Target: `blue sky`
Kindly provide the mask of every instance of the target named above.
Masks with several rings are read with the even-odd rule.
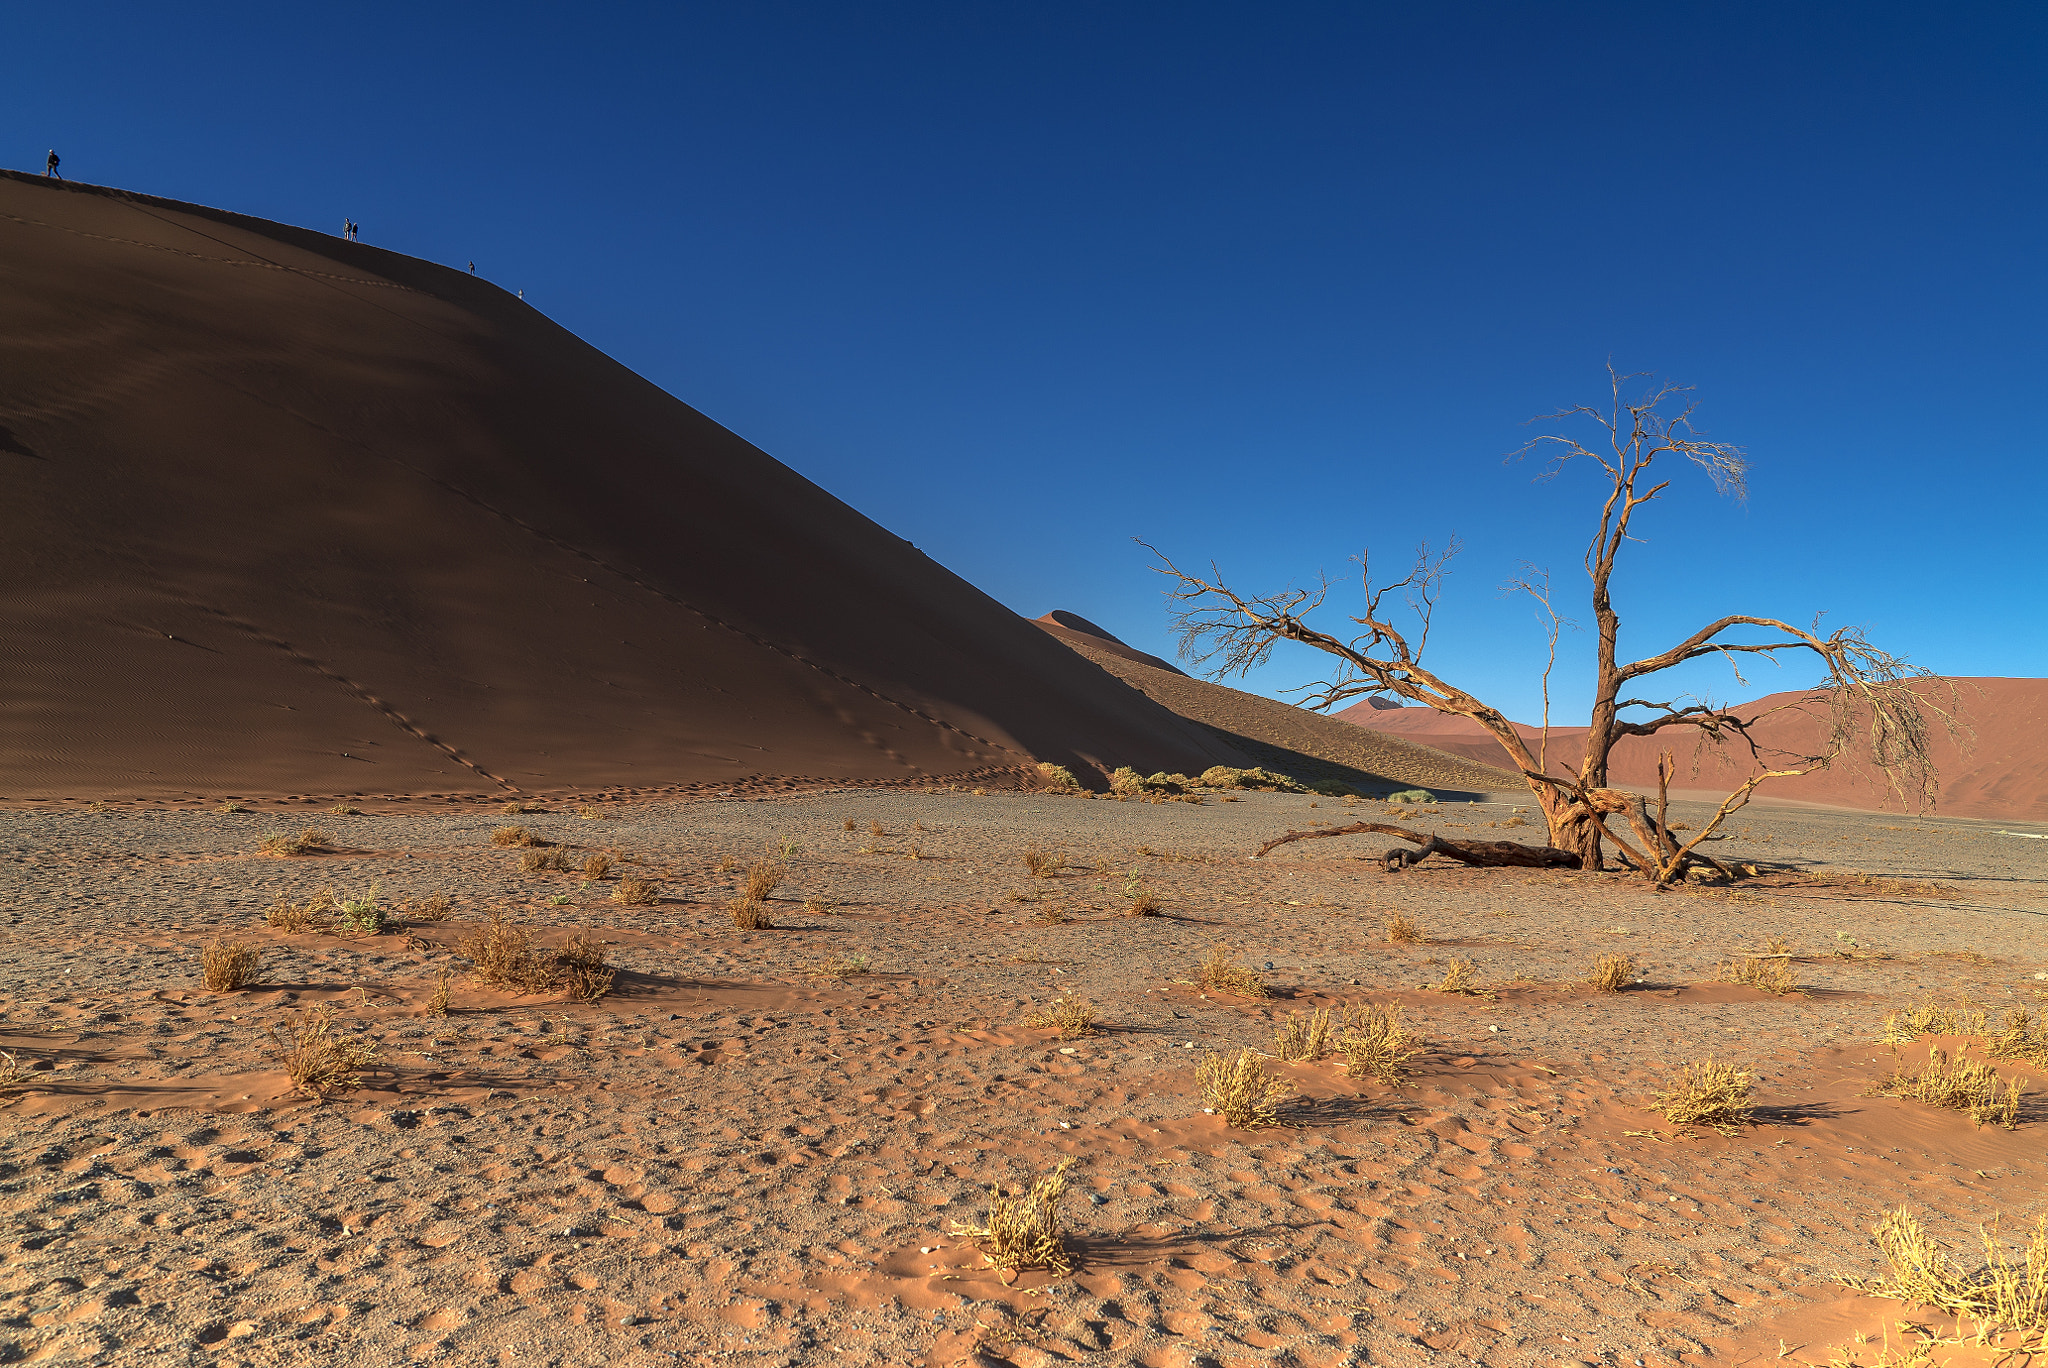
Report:
[[[1601,396],[1607,360],[1696,385],[1709,434],[1747,447],[1756,469],[1745,505],[1683,476],[1644,524],[1621,593],[1625,653],[1647,654],[1724,611],[1865,624],[1875,639],[1949,674],[2048,675],[2042,377],[2048,11],[2037,5],[745,5],[10,6],[0,21],[14,67],[0,96],[1,162],[35,170],[55,145],[69,175],[336,231],[349,215],[377,245],[480,270],[628,365],[834,492],[1021,613],[1070,608],[1143,647],[1170,654],[1160,586],[1134,536],[1262,590],[1457,535],[1464,543],[1431,646],[1437,668],[1517,715],[1533,716],[1543,640],[1526,607],[1496,592],[1523,560],[1550,567],[1569,613],[1585,618],[1581,555],[1597,492],[1581,472],[1541,486],[1504,460],[1531,415]],[[1585,634],[1566,638],[1560,715],[1583,720]],[[1705,671],[1678,684],[1737,696],[1806,683],[1803,671],[1763,672],[1748,689]],[[1315,656],[1281,654],[1248,685],[1272,694],[1317,674]]]

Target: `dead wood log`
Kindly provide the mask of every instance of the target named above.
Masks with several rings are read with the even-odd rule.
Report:
[[[1488,867],[1578,867],[1581,856],[1549,845],[1535,846],[1506,841],[1455,841],[1389,824],[1362,822],[1345,826],[1289,832],[1266,843],[1253,856],[1258,859],[1283,844],[1304,839],[1366,833],[1390,834],[1420,847],[1417,851],[1394,847],[1383,854],[1380,860],[1388,872],[1395,872],[1420,862],[1431,854],[1441,854],[1470,865]]]

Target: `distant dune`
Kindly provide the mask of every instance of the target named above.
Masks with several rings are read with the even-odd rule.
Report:
[[[1477,762],[1401,736],[1369,732],[1295,706],[1193,678],[1127,646],[1097,628],[1082,631],[1068,624],[1088,622],[1071,613],[1055,612],[1035,620],[1042,629],[1152,699],[1211,730],[1220,741],[1254,756],[1259,764],[1305,779],[1337,779],[1367,792],[1422,787],[1447,793],[1515,792],[1524,788],[1522,779],[1490,762]]]
[[[1935,749],[1942,782],[1937,812],[1947,815],[2018,821],[2048,821],[2048,679],[1973,678],[1956,680],[1961,705],[1976,742],[1966,753],[1942,736]],[[1476,723],[1416,706],[1384,711],[1360,703],[1332,716],[1380,734],[1402,737],[1485,764],[1501,764],[1505,757],[1498,744]],[[1679,762],[1681,778],[1674,787],[1692,791],[1733,788],[1749,771],[1710,751],[1697,754],[1692,739],[1673,730],[1664,742],[1628,737],[1613,752],[1609,774],[1614,782],[1634,787],[1655,786],[1657,755],[1668,748]],[[1846,764],[1802,779],[1771,782],[1762,792],[1765,796],[1869,811],[1902,810],[1879,777],[1860,766]],[[1819,724],[1810,718],[1788,714],[1761,725],[1756,735],[1767,744],[1795,751],[1811,744]],[[1585,733],[1584,727],[1552,729],[1549,770],[1561,774],[1577,766]],[[1759,701],[1766,705],[1796,698],[1799,694],[1776,694]],[[1536,729],[1517,723],[1525,736],[1535,736]]]
[[[1012,771],[1042,758],[1077,768],[1196,769],[1250,758],[1101,671],[865,517],[482,279],[366,245],[192,205],[10,173],[0,175],[0,564],[0,798],[193,798],[215,796],[638,792],[796,779],[900,781]]]

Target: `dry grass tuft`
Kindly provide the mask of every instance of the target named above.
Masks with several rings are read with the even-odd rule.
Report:
[[[336,903],[335,930],[340,934],[348,936],[367,936],[381,933],[386,927],[385,911],[378,897],[378,887],[374,883],[363,897],[356,899],[344,899]]]
[[[213,811],[225,815],[248,814],[251,809],[234,800],[227,800],[219,804]]]
[[[1343,1026],[1334,1043],[1337,1051],[1345,1056],[1347,1072],[1354,1077],[1370,1076],[1389,1086],[1398,1086],[1406,1076],[1409,1062],[1421,1052],[1422,1038],[1406,1031],[1402,1018],[1402,1009],[1398,1005],[1364,1004],[1346,1010]]]
[[[329,930],[334,924],[334,913],[338,905],[331,888],[322,891],[302,904],[293,904],[280,894],[265,916],[265,923],[272,928],[292,933]]]
[[[616,977],[616,971],[605,963],[604,951],[610,943],[591,939],[586,933],[577,932],[554,955],[557,974],[565,986],[568,1000],[585,1003],[596,1002],[608,993]]]
[[[754,863],[748,870],[741,892],[743,897],[756,902],[766,902],[787,876],[788,871],[785,865],[776,861],[765,860]]]
[[[1064,902],[1041,905],[1031,919],[1034,924],[1043,925],[1063,925],[1071,922],[1073,918]]]
[[[2025,1091],[2019,1078],[2003,1080],[1991,1066],[1950,1055],[1938,1048],[1931,1048],[1927,1062],[1917,1072],[1901,1068],[1891,1078],[1873,1089],[1877,1094],[1914,1100],[1939,1107],[1967,1112],[1974,1124],[1981,1128],[1987,1122],[1993,1122],[2008,1130],[2016,1128],[2019,1102]]]
[[[636,878],[621,878],[610,895],[610,901],[627,906],[648,906],[657,901],[657,887],[652,881]]]
[[[1067,1251],[1058,1206],[1066,1191],[1066,1174],[1076,1161],[1068,1157],[1028,1189],[1019,1187],[1006,1197],[999,1185],[992,1185],[986,1225],[977,1226],[952,1221],[948,1233],[976,1245],[988,1265],[1008,1274],[1039,1267],[1064,1277],[1072,1272],[1072,1259]]]
[[[1753,987],[1776,994],[1785,995],[1802,991],[1787,959],[1767,956],[1745,956],[1740,960],[1724,963],[1718,969],[1717,976],[1720,981]]]
[[[266,853],[279,856],[298,856],[316,853],[330,849],[329,839],[325,833],[316,828],[308,828],[293,836],[277,833],[265,837],[261,843],[261,849]]]
[[[763,904],[757,900],[739,896],[728,903],[728,909],[735,925],[739,930],[748,931],[776,929]]]
[[[229,992],[239,990],[252,978],[259,964],[260,953],[255,946],[245,942],[216,940],[206,943],[201,952],[201,974],[204,987],[211,992]]]
[[[1197,1076],[1206,1109],[1223,1118],[1228,1125],[1241,1129],[1256,1129],[1279,1125],[1278,1108],[1295,1090],[1289,1082],[1269,1076],[1261,1059],[1251,1050],[1241,1050],[1233,1060],[1218,1054],[1207,1055],[1199,1062]]]
[[[270,1035],[296,1091],[319,1102],[335,1093],[355,1089],[361,1085],[361,1071],[378,1060],[374,1047],[365,1042],[340,1038],[333,1034],[333,1016],[331,1010],[323,1006],[304,1009],[281,1030],[273,1025]]]
[[[607,876],[613,864],[613,857],[606,853],[598,852],[590,855],[585,859],[581,868],[582,877],[587,881],[601,881]]]
[[[843,823],[842,830],[848,832],[852,832],[856,830],[856,823],[852,818],[846,818]]]
[[[1096,1017],[1095,1007],[1083,1000],[1062,998],[1054,1001],[1045,1008],[1026,1016],[1023,1023],[1028,1027],[1056,1029],[1061,1039],[1076,1039],[1093,1034]]]
[[[1290,1014],[1275,1033],[1273,1053],[1281,1060],[1291,1062],[1317,1062],[1326,1057],[1331,1051],[1332,1018],[1329,1009],[1316,1009],[1305,1016],[1298,1012]]]
[[[807,915],[820,916],[831,915],[834,910],[830,904],[823,900],[816,898],[809,898],[804,903],[802,909]]]
[[[505,815],[530,815],[544,812],[543,808],[539,805],[523,801],[512,801],[504,804],[500,810]]]
[[[352,816],[359,816],[363,814],[360,809],[348,804],[343,803],[334,805],[327,810],[333,815]]]
[[[1889,1277],[1878,1281],[1849,1280],[1851,1286],[1866,1294],[1929,1306],[1961,1319],[1967,1317],[1977,1322],[1980,1343],[2007,1332],[2038,1335],[2048,1344],[2048,1216],[2038,1219],[2024,1250],[2015,1257],[2005,1251],[1996,1226],[1979,1231],[1985,1260],[1980,1267],[1967,1270],[1950,1259],[1908,1206],[1900,1206],[1874,1228],[1875,1239],[1889,1266]]]
[[[1024,852],[1021,858],[1024,866],[1033,878],[1050,878],[1065,868],[1067,862],[1064,853],[1047,851],[1034,844]]]
[[[1448,994],[1479,995],[1479,991],[1472,984],[1472,962],[1454,956],[1448,963],[1443,979],[1432,987],[1433,991]]]
[[[1401,944],[1417,944],[1426,942],[1427,937],[1422,927],[1399,912],[1390,912],[1384,920],[1385,933],[1387,942]]]
[[[573,872],[577,867],[571,853],[558,847],[545,849],[533,848],[522,849],[518,859],[518,867],[521,872]]]
[[[581,805],[576,810],[576,815],[583,820],[601,820],[605,815],[599,808],[589,805]]]
[[[503,847],[529,847],[546,845],[548,843],[533,835],[525,826],[509,825],[495,828],[491,836],[492,844]]]
[[[1625,955],[1602,955],[1597,958],[1591,971],[1586,980],[1589,985],[1602,992],[1619,992],[1634,980],[1636,967],[1633,957]]]
[[[1789,941],[1778,935],[1772,935],[1767,939],[1764,949],[1761,953],[1776,956],[1781,955],[1788,956],[1793,952],[1793,948]]]
[[[400,903],[398,910],[406,921],[416,923],[432,923],[446,920],[453,912],[452,902],[445,894],[437,892],[418,901],[407,900]]]
[[[529,933],[522,927],[506,922],[501,911],[494,911],[490,921],[475,928],[458,944],[457,952],[470,960],[474,977],[481,983],[515,988],[522,994],[533,994],[545,991],[556,981],[554,957],[533,950]]]
[[[445,967],[438,972],[435,988],[424,1009],[427,1016],[435,1018],[446,1018],[449,1013],[451,971]]]
[[[888,835],[887,831],[879,821],[870,821],[869,833],[872,838],[881,839]]]
[[[1726,1134],[1732,1134],[1735,1126],[1751,1121],[1754,1108],[1751,1098],[1752,1074],[1710,1059],[1687,1064],[1664,1092],[1653,1095],[1649,1109],[1663,1114],[1667,1121],[1680,1125],[1704,1125]]]
[[[1251,998],[1264,998],[1268,996],[1263,980],[1236,959],[1235,953],[1229,946],[1218,943],[1206,952],[1197,970],[1197,983],[1202,989]]]
[[[1040,761],[1036,768],[1043,782],[1053,791],[1078,792],[1083,788],[1070,769],[1064,766]]]
[[[0,1051],[0,1090],[18,1087],[27,1081],[30,1070],[23,1066],[15,1053],[7,1051]]]
[[[1159,916],[1163,907],[1163,902],[1154,892],[1141,888],[1131,895],[1123,915],[1133,917]]]

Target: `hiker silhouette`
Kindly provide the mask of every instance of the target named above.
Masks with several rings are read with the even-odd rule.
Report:
[[[48,151],[46,163],[46,176],[53,176],[59,179],[63,179],[58,169],[60,162],[59,156],[54,149]]]

